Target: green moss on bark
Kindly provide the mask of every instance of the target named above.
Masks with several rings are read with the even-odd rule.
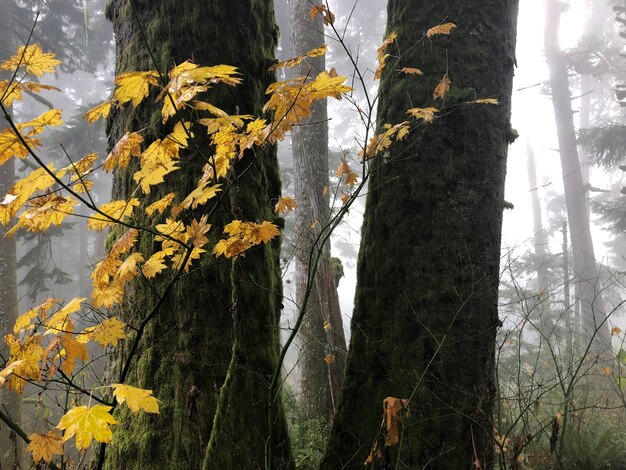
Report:
[[[176,284],[155,318],[147,328],[127,378],[127,384],[152,389],[162,403],[160,415],[134,416],[123,409],[116,410],[120,423],[116,426],[114,442],[107,450],[106,468],[140,468],[197,469],[202,465],[212,433],[218,399],[227,377],[236,375],[233,366],[233,344],[244,344],[245,355],[255,359],[245,369],[255,377],[264,375],[276,365],[280,287],[277,247],[263,247],[245,258],[257,261],[252,278],[241,277],[249,296],[256,293],[255,302],[247,300],[244,322],[256,321],[265,326],[252,333],[254,341],[241,341],[241,330],[233,327],[233,308],[245,301],[236,292],[244,289],[234,277],[231,263],[208,256]],[[164,73],[174,65],[189,60],[202,65],[228,64],[237,66],[244,77],[243,84],[235,88],[217,85],[205,98],[230,113],[239,108],[241,114],[260,114],[266,87],[274,77],[266,70],[272,62],[276,38],[271,3],[264,0],[220,1],[136,0],[135,5],[159,70]],[[213,241],[221,237],[223,225],[237,216],[245,220],[257,221],[271,216],[271,201],[279,196],[280,190],[275,149],[268,149],[256,160],[249,154],[237,165],[253,165],[233,188],[234,194],[225,195],[220,206],[211,219]],[[110,0],[106,13],[114,24],[118,52],[116,72],[154,69],[128,0]],[[170,128],[160,124],[159,108],[147,103],[134,110],[116,110],[110,118],[108,128],[111,146],[127,131],[146,128],[147,140],[164,136]],[[167,176],[165,184],[152,193],[146,205],[173,190],[181,199],[195,187],[205,160],[194,151],[181,157],[181,169]],[[157,302],[151,288],[138,282],[130,292],[123,313],[128,324],[137,326]],[[267,382],[255,379],[243,394],[237,385],[232,391],[233,398],[241,401],[230,406],[246,408],[246,399],[267,411],[267,405],[258,405],[258,400],[267,400]],[[131,177],[136,169],[131,167],[115,175],[113,198],[128,197],[136,187]],[[260,418],[256,421],[246,420],[236,431],[263,442],[268,422]],[[158,249],[150,234],[141,233],[138,249],[148,255]],[[111,374],[115,381],[132,339],[117,352],[116,367]],[[205,129],[195,131],[197,147],[210,152]],[[286,449],[286,431],[284,425],[276,428],[281,435],[276,444]],[[154,226],[157,220],[140,215],[137,223]],[[168,279],[164,276],[156,280],[155,289],[162,290]],[[231,465],[218,468],[244,468],[234,455]],[[197,209],[189,218],[198,218],[210,208]],[[259,298],[258,289],[265,289],[273,295]],[[256,445],[257,459],[263,459],[262,451]],[[228,432],[228,426],[221,426],[219,432]],[[246,198],[236,197],[241,192],[248,194]]]
[[[352,336],[343,395],[321,469],[361,469],[380,427],[384,397],[410,398],[411,417],[406,418],[401,446],[389,447],[369,468],[395,468],[398,456],[401,468],[473,469],[477,458],[483,469],[493,468],[491,412],[494,395],[493,380],[501,226],[513,66],[516,2],[499,0],[442,1],[390,0],[388,7],[388,31],[398,32],[397,49],[403,52],[398,64],[388,65],[381,82],[378,116],[379,124],[405,121],[407,107],[442,105],[431,96],[437,83],[447,72],[453,87],[445,102],[452,106],[433,123],[415,130],[382,157],[373,160],[358,267],[357,295],[352,324]],[[418,42],[427,29],[444,19],[459,25],[451,34]],[[460,104],[477,97],[493,97],[502,101],[500,106]],[[403,67],[420,67],[425,77],[407,77],[395,71]]]

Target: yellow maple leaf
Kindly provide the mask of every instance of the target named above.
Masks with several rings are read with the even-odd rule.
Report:
[[[485,104],[498,105],[500,104],[498,100],[494,98],[480,98],[482,99],[477,99],[469,102],[468,104],[473,104],[471,103],[480,104]]]
[[[191,208],[196,210],[197,206],[206,204],[209,200],[215,197],[217,193],[221,191],[221,184],[217,184],[207,187],[207,183],[202,183],[195,189],[182,201],[181,206],[184,208]]]
[[[46,126],[58,126],[63,124],[61,109],[51,109],[31,120],[20,124],[19,127],[21,129],[30,128],[26,135],[30,136],[38,134],[42,132]]]
[[[124,322],[115,317],[110,317],[99,324],[85,329],[78,335],[77,340],[82,343],[93,341],[98,342],[100,346],[104,348],[109,345],[114,347],[117,346],[118,341],[127,337],[124,329],[126,325]]]
[[[32,433],[28,435],[29,443],[26,449],[32,453],[33,460],[37,465],[42,459],[47,463],[51,462],[53,455],[63,455],[63,443],[61,435],[55,431],[51,431],[46,434]]]
[[[151,256],[144,264],[142,268],[143,275],[148,279],[152,279],[158,274],[159,274],[167,268],[167,266],[165,263],[165,259],[168,252],[162,251],[158,251]]]
[[[0,80],[0,101],[7,107],[12,105],[16,101],[22,101],[23,97],[22,93],[24,89],[23,85],[14,81],[10,83],[8,80]]]
[[[200,259],[201,254],[207,251],[199,247],[194,246],[190,254],[184,267],[184,271],[188,272],[194,260]],[[173,266],[174,266],[179,270],[186,256],[184,252],[181,252],[171,257]]]
[[[87,222],[87,227],[91,230],[100,231],[118,221],[123,221],[132,216],[135,207],[137,207],[140,202],[138,198],[133,198],[127,201],[125,200],[118,200],[103,204],[99,206],[99,211],[109,216],[112,220],[103,216],[99,213],[90,216]]]
[[[327,51],[327,45],[322,45],[311,50],[302,55],[279,62],[268,69],[271,70],[275,70],[281,68],[291,68],[299,65],[302,61],[308,57],[314,57],[324,55]]]
[[[455,23],[444,23],[430,28],[425,35],[429,38],[435,35],[449,35],[451,31],[457,27]]]
[[[409,67],[404,67],[398,72],[403,73],[409,75],[423,75],[423,71],[417,68]]]
[[[141,154],[141,150],[140,145],[144,139],[138,132],[127,132],[115,145],[107,157],[104,163],[104,168],[107,172],[116,167],[124,168],[129,164],[131,156],[139,157]]]
[[[71,374],[75,368],[76,360],[80,360],[84,362],[89,359],[89,354],[86,345],[79,341],[71,334],[64,334],[60,336],[60,343],[63,348],[60,352],[60,355],[63,359],[60,369],[67,375]]]
[[[611,335],[616,335],[620,334],[622,330],[619,327],[615,326],[611,328]]]
[[[18,361],[22,361],[14,368],[13,373],[10,377],[9,389],[22,393],[27,379],[39,380],[41,372],[39,364],[43,357],[44,353],[43,347],[41,346],[42,336],[38,335],[29,336],[21,340],[10,334],[5,336],[5,341],[9,348],[10,357],[8,362],[11,363]]]
[[[17,230],[22,229],[35,233],[46,231],[52,225],[59,226],[68,215],[74,213],[74,207],[79,202],[70,197],[67,198],[59,196],[45,195],[29,200],[26,210],[20,214],[18,221],[6,234],[7,237],[12,236]]]
[[[152,390],[143,389],[123,384],[112,384],[111,386],[114,390],[113,394],[119,404],[126,403],[130,410],[135,414],[142,410],[148,413],[159,413],[159,402],[157,398],[152,395],[153,394]]]
[[[32,320],[38,318],[43,321],[45,317],[46,312],[56,304],[60,302],[60,300],[53,298],[47,298],[44,302],[21,315],[16,320],[12,331],[16,334],[23,330],[29,329],[33,327],[31,324]]]
[[[41,146],[41,140],[27,135],[21,135],[22,139],[10,127],[0,132],[0,165],[2,165],[11,158],[14,157],[22,159],[29,155],[29,151],[27,147],[34,148]],[[27,146],[23,145],[22,140],[23,139]]]
[[[327,26],[334,24],[335,19],[335,15],[331,12],[325,4],[320,5],[311,7],[309,14],[312,20],[315,20],[317,16],[321,14],[323,17],[324,25]]]
[[[17,368],[26,362],[27,361],[23,359],[21,360],[11,362],[8,366],[7,366],[1,370],[0,371],[0,387],[1,389],[4,383],[5,383],[8,376],[14,372],[16,368]]]
[[[386,53],[387,47],[394,42],[397,37],[397,33],[391,32],[385,39],[381,45],[377,50],[377,56],[379,64],[375,72],[374,76],[374,80],[378,80],[381,76],[384,69],[386,65],[387,60],[390,55]]]
[[[53,91],[63,91],[57,87],[50,85],[40,83],[36,82],[25,81],[20,84],[27,90],[33,93],[38,93],[42,90]]]
[[[133,108],[137,107],[149,93],[149,85],[158,86],[157,80],[159,76],[156,71],[137,71],[123,73],[117,76],[115,80],[117,87],[114,94],[114,99],[121,104],[131,101]]]
[[[274,208],[274,212],[277,213],[286,214],[287,212],[295,210],[299,205],[293,198],[289,197],[281,197],[278,201]]]
[[[14,70],[20,67],[24,67],[26,72],[39,77],[46,73],[52,73],[61,62],[55,58],[55,54],[51,53],[44,53],[39,44],[34,44],[27,46],[19,46],[17,53],[10,58],[0,63],[0,70]]]
[[[385,440],[385,446],[389,446],[397,444],[399,442],[400,430],[400,426],[403,418],[411,415],[410,414],[408,408],[408,400],[392,397],[388,397],[383,400],[383,417],[386,429]]]
[[[85,113],[84,118],[90,124],[91,124],[102,118],[106,118],[109,115],[113,102],[111,99],[94,107],[90,109]]]
[[[335,356],[331,354],[324,356],[324,361],[329,365],[333,364],[335,361]]]
[[[446,72],[443,77],[437,85],[433,93],[433,99],[443,99],[449,90],[451,85],[451,82]]]
[[[145,211],[148,216],[152,216],[154,212],[159,212],[161,215],[165,209],[169,206],[175,197],[175,193],[171,192],[168,194],[146,207]]]
[[[140,263],[144,261],[142,254],[136,251],[127,257],[119,268],[115,276],[117,278],[122,282],[127,282],[131,280],[138,274],[138,270],[137,263]]]
[[[411,108],[407,110],[407,114],[411,115],[417,120],[422,120],[425,122],[429,123],[433,121],[435,117],[435,114],[440,111],[436,108],[432,107],[424,108],[419,108]]]
[[[103,405],[95,405],[92,407],[80,406],[70,409],[61,419],[56,428],[65,431],[63,437],[63,443],[76,435],[76,448],[80,450],[88,448],[92,440],[104,443],[108,443],[112,442],[112,433],[110,426],[118,423],[109,412],[112,407]]]
[[[49,329],[45,330],[44,336],[51,333],[56,334],[66,330],[66,324],[70,315],[75,312],[79,311],[81,308],[81,303],[87,298],[74,298],[63,307],[45,322],[45,326]]]
[[[150,160],[145,162],[141,167],[141,169],[134,173],[133,178],[135,182],[139,184],[144,194],[150,194],[152,186],[158,185],[164,182],[164,177],[168,174],[179,169],[178,162],[174,161],[162,162]]]

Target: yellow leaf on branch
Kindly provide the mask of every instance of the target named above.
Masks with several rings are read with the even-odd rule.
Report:
[[[149,390],[138,388],[123,384],[112,384],[111,386],[114,390],[113,394],[119,404],[126,403],[130,410],[135,414],[142,410],[148,413],[159,413],[159,402],[157,398],[152,395],[153,394],[152,390]]]
[[[410,416],[408,408],[408,400],[392,397],[388,397],[383,400],[383,415],[385,423],[386,432],[385,437],[385,445],[388,446],[395,445],[399,442],[400,430],[400,426],[404,417]]]
[[[157,213],[162,214],[167,207],[169,207],[175,196],[175,193],[171,192],[168,194],[146,207],[145,211],[148,216],[152,216],[154,212],[159,212]]]
[[[16,334],[24,330],[30,329],[34,327],[31,323],[33,319],[38,319],[41,321],[45,321],[47,311],[60,302],[60,300],[53,298],[47,298],[44,302],[21,315],[16,320],[12,331]]]
[[[285,215],[287,212],[295,210],[299,206],[297,202],[293,198],[289,197],[281,197],[278,201],[274,208],[274,213],[279,213]]]
[[[9,348],[9,363],[21,361],[13,370],[13,374],[9,378],[9,389],[22,394],[27,379],[39,380],[41,375],[40,361],[42,360],[44,353],[43,347],[41,346],[42,336],[38,335],[28,336],[22,340],[10,334],[5,336],[5,341]]]
[[[450,89],[451,82],[446,72],[443,77],[437,85],[433,93],[433,99],[443,99]]]
[[[59,369],[68,375],[72,374],[77,360],[85,362],[89,359],[89,355],[88,350],[85,344],[77,340],[73,334],[64,334],[60,336],[60,343],[63,349],[59,352],[63,360]]]
[[[324,3],[320,5],[311,7],[309,14],[312,20],[315,20],[317,16],[321,14],[323,17],[324,25],[326,26],[333,25],[335,21],[335,16],[328,8]]]
[[[51,462],[53,455],[63,455],[63,443],[61,435],[57,432],[51,431],[46,434],[32,433],[28,436],[30,441],[26,449],[31,452],[33,460],[37,465],[42,459],[47,463]]]
[[[115,317],[111,317],[99,324],[85,329],[77,335],[77,340],[82,343],[93,341],[98,342],[101,347],[111,346],[116,347],[119,340],[126,339],[127,336],[124,330],[127,324]]]
[[[378,80],[381,76],[384,69],[386,65],[387,60],[390,55],[386,53],[387,47],[394,42],[397,37],[397,33],[391,32],[385,39],[381,45],[377,50],[378,63],[379,63],[374,75],[374,80]]]
[[[39,44],[34,44],[27,46],[19,46],[17,53],[10,58],[0,63],[0,70],[15,70],[19,67],[25,68],[26,72],[39,77],[47,73],[52,73],[61,62],[55,58],[55,53],[45,53]]]
[[[149,94],[149,85],[158,86],[158,75],[157,71],[137,71],[123,73],[117,76],[115,80],[117,87],[114,94],[114,99],[121,104],[131,101],[133,108],[137,107]]]
[[[125,200],[118,200],[103,204],[99,207],[99,211],[109,216],[111,218],[107,218],[99,213],[93,215],[87,220],[87,225],[90,230],[100,231],[118,221],[124,221],[133,215],[134,208],[139,205],[140,201],[136,198],[133,198],[127,201]]]
[[[65,327],[69,317],[73,313],[78,312],[81,308],[81,303],[87,298],[74,298],[51,317],[43,324],[48,328],[43,335],[52,333],[57,334],[66,329]]]
[[[107,157],[104,163],[104,168],[107,172],[115,168],[126,168],[130,162],[131,156],[139,157],[141,154],[141,149],[140,145],[144,139],[138,132],[127,132],[115,145]]]
[[[95,405],[92,407],[80,406],[70,409],[61,419],[56,428],[65,431],[63,437],[63,443],[75,436],[76,436],[76,448],[80,450],[88,448],[93,440],[103,443],[111,443],[113,438],[110,426],[118,423],[109,412],[112,407],[103,405]]]
[[[290,68],[294,67],[298,65],[308,57],[314,57],[324,55],[327,51],[327,45],[323,45],[309,51],[304,54],[300,56],[294,57],[278,63],[270,67],[269,70],[275,70],[281,68]]]
[[[102,118],[106,118],[109,115],[113,102],[111,99],[94,107],[90,109],[85,113],[84,118],[90,124],[91,124]]]
[[[425,35],[429,38],[435,35],[449,35],[454,28],[458,27],[453,23],[444,23],[430,28]]]
[[[407,114],[409,114],[417,120],[422,120],[427,123],[431,123],[435,118],[435,114],[440,111],[436,108],[432,107],[424,108],[419,108],[411,108],[407,110]]]
[[[400,73],[403,73],[409,75],[423,75],[423,71],[417,68],[407,67],[405,67],[400,70]]]
[[[22,359],[24,360],[13,361],[0,371],[0,389],[3,386],[10,374],[12,374],[15,370],[17,368],[26,362],[26,360]]]

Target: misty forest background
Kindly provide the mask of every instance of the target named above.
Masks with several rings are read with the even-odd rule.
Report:
[[[501,469],[626,469],[626,285],[626,112],[626,2],[615,0],[544,0],[540,2],[520,2],[511,122],[515,135],[509,151],[499,271],[498,324],[495,348],[486,348],[495,358],[495,396],[489,440],[494,449],[490,464]],[[352,333],[351,325],[366,193],[356,198],[319,255],[320,269],[312,278],[308,266],[315,247],[315,222],[328,220],[342,207],[341,176],[335,169],[345,161],[360,169],[358,139],[362,138],[359,114],[344,100],[315,108],[309,126],[295,127],[277,149],[283,196],[292,196],[301,206],[285,216],[279,267],[282,277],[280,337],[283,344],[293,331],[303,299],[313,299],[297,337],[288,350],[282,369],[282,398],[293,463],[297,469],[342,468],[330,458],[327,442],[341,441],[340,431],[331,431],[345,380],[347,397],[359,393],[362,382],[344,375]],[[112,96],[116,64],[114,32],[105,15],[105,0],[0,0],[0,60],[8,57],[33,34],[31,41],[56,54],[63,64],[48,82],[62,89],[62,93],[31,94],[11,109],[16,123],[55,107],[63,110],[66,125],[45,138],[45,160],[63,165],[67,155],[85,155],[91,152],[106,156],[112,144],[107,140],[106,121],[88,125],[82,118],[87,110]],[[91,271],[108,249],[107,232],[88,231],[85,218],[75,217],[44,233],[21,233],[0,241],[0,333],[9,333],[16,316],[49,298],[91,297]],[[380,82],[373,80],[378,50],[387,32],[387,5],[382,0],[332,1],[327,3],[344,35],[343,45],[333,38],[319,16],[317,23],[298,21],[308,17],[309,2],[275,0],[274,11],[280,32],[275,57],[283,61],[327,42],[327,56],[311,58],[295,69],[278,69],[278,80],[331,68],[357,82],[354,64],[367,78],[368,93],[374,97]],[[29,431],[56,419],[68,408],[68,394],[61,389],[28,387],[22,398],[0,390],[0,408]],[[0,469],[36,467],[10,429],[0,422]],[[9,191],[13,183],[36,167],[26,158],[0,167],[0,198]],[[369,423],[371,438],[364,438],[352,468],[362,468],[368,453],[384,461],[387,457],[372,450],[383,410],[382,402]],[[109,201],[114,183],[110,173],[97,172],[91,192],[96,205]],[[151,468],[127,457],[142,450],[124,441],[126,448],[107,462],[108,468]],[[74,453],[60,466],[85,469],[93,455]],[[201,393],[217,403],[222,379],[209,380]],[[444,448],[427,468],[484,468],[446,465]],[[100,351],[103,359],[85,367],[96,376],[103,376],[107,353]],[[357,86],[350,101],[367,109],[367,96]],[[397,459],[371,468],[420,468]],[[387,278],[390,290],[411,270],[410,266]],[[449,383],[433,385],[455,389],[457,369],[448,372]],[[211,469],[206,456],[187,456],[197,464]],[[8,363],[7,350],[1,348],[0,369]],[[398,226],[399,232],[416,230],[408,221]],[[341,455],[343,443],[330,445]],[[317,149],[317,160],[310,159],[311,149]],[[435,343],[429,357],[438,358]],[[336,428],[348,419],[340,414]],[[217,462],[212,468],[232,468]],[[445,13],[436,22],[447,22]],[[386,217],[382,204],[379,217]]]

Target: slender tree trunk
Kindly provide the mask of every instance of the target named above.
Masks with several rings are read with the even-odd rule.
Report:
[[[558,139],[573,257],[573,280],[580,305],[583,327],[584,342],[593,341],[594,351],[600,353],[606,350],[610,343],[609,331],[600,290],[596,288],[600,282],[594,251],[590,228],[585,189],[578,155],[566,60],[564,53],[560,50],[558,40],[561,5],[557,0],[546,0],[545,46],[547,62],[550,72],[550,84]]]
[[[342,384],[347,353],[340,307],[330,260],[330,241],[322,248],[317,238],[330,219],[328,191],[329,186],[327,101],[318,101],[313,107],[311,117],[292,130],[292,140],[295,177],[295,197],[299,204],[297,220],[296,271],[296,301],[299,308],[305,308],[306,312],[300,335],[302,358],[302,403],[309,416],[330,419],[335,413]],[[301,55],[314,48],[324,44],[324,26],[321,15],[312,21],[309,14],[312,5],[309,0],[291,0],[290,13],[292,29],[292,43],[295,55]],[[300,76],[314,77],[325,68],[325,55],[305,60],[296,72]],[[322,253],[314,276],[316,252],[321,249]],[[306,306],[307,289],[311,290]]]
[[[264,467],[266,446],[273,446],[272,469],[290,468],[291,464],[286,426],[278,398],[270,403],[268,389],[279,351],[278,323],[281,304],[281,290],[278,250],[278,241],[249,253],[233,262],[216,261],[207,255],[173,289],[159,313],[149,325],[127,380],[129,384],[153,390],[162,403],[160,415],[127,416],[117,428],[115,443],[107,452],[107,468],[178,469],[259,469]],[[143,37],[129,0],[111,0],[106,13],[113,22],[117,46],[117,72],[155,69],[147,53],[150,48],[162,73],[188,59],[202,65],[230,64],[238,67],[245,81],[238,87],[215,86],[205,99],[230,113],[261,115],[266,87],[275,78],[267,69],[272,65],[277,33],[274,22],[272,4],[267,0],[243,0],[224,2],[218,0],[162,1],[134,0],[146,38]],[[224,224],[235,218],[252,221],[272,218],[271,208],[281,193],[275,149],[270,147],[256,159],[248,153],[235,164],[236,184],[222,197],[220,206],[212,219],[211,240],[220,239]],[[111,146],[128,130],[149,127],[153,133],[147,140],[162,136],[171,130],[160,125],[160,108],[147,103],[136,110],[117,110],[109,120],[108,132]],[[181,158],[181,169],[167,177],[166,183],[157,189],[148,204],[173,190],[179,198],[195,188],[206,160],[192,152]],[[137,283],[130,294],[126,321],[136,325],[157,302],[149,287]],[[134,191],[133,168],[115,174],[113,198],[128,197]],[[210,154],[210,146],[204,129],[194,129],[198,147]],[[154,252],[152,236],[141,234],[139,250],[146,254]],[[210,210],[209,206],[190,215],[198,219]],[[155,223],[139,212],[139,224]],[[121,347],[118,360],[125,360],[126,350]],[[157,279],[153,286],[158,290],[165,284]]]
[[[0,224],[0,337],[11,332],[18,313],[17,296],[16,261],[16,244],[15,237],[4,238],[8,228]],[[15,53],[14,46],[15,41],[10,28],[12,16],[12,2],[6,1],[0,4],[0,60],[4,60]],[[10,429],[0,421],[0,468],[14,468],[11,466],[20,462],[14,462],[15,449],[14,442],[10,438]],[[14,421],[19,422],[21,409],[21,398],[16,394],[5,389],[0,390],[0,406]],[[9,192],[15,182],[15,166],[14,159],[10,158],[4,165],[0,166],[0,199]],[[0,350],[3,357],[8,357],[4,341],[0,341]],[[11,74],[7,72],[0,72],[0,80],[10,78]],[[0,130],[7,128],[7,124],[3,119],[0,123]]]
[[[536,166],[532,144],[528,140],[527,145],[527,164],[531,201],[533,224],[533,242],[537,266],[537,273],[538,289],[540,293],[548,287],[547,273],[545,265],[548,243],[548,237],[543,227],[541,203],[539,197],[539,190],[536,173]]]
[[[371,176],[363,226],[352,334],[343,393],[321,469],[362,469],[375,440],[380,448],[367,468],[431,468],[457,470],[493,468],[492,411],[494,399],[495,334],[499,324],[497,309],[501,230],[507,150],[513,136],[509,123],[514,57],[517,2],[510,0],[389,0],[387,33],[397,32],[397,42],[387,52],[400,58],[398,63],[389,62],[381,82],[378,115],[379,126],[405,121],[407,107],[441,105],[441,100],[433,101],[433,90],[447,72],[453,87],[445,99],[447,110],[430,125],[419,125],[407,138],[370,162]],[[409,400],[410,417],[403,418],[400,443],[385,448],[385,421],[381,426],[382,404],[386,396]],[[459,25],[451,35],[422,39],[427,29],[445,20]],[[462,104],[474,97],[496,97],[500,106]],[[418,78],[397,73],[404,67],[419,67],[425,75]]]

